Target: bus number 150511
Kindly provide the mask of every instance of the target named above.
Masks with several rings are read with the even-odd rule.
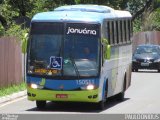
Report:
[[[95,81],[93,80],[76,80],[77,84],[80,85],[84,85],[95,84]]]

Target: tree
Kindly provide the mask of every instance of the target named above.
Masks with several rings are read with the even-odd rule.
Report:
[[[145,12],[148,12],[150,14],[160,7],[160,0],[141,0],[139,1],[134,0],[130,1],[130,10],[132,11],[133,15],[133,20],[137,18],[138,17],[142,16]]]
[[[0,8],[0,21],[3,27],[3,28],[7,29],[8,27],[8,22],[6,21],[10,21],[10,17],[11,18],[10,16],[13,14],[7,9],[10,9],[10,6],[7,5],[7,2],[3,1],[1,1]],[[2,3],[3,3],[3,4],[2,5]]]
[[[133,21],[137,24],[135,28],[137,29],[141,29],[144,30],[149,28],[147,27],[148,28],[145,27],[148,21],[147,20],[148,16],[152,15],[152,17],[157,17],[154,15],[159,13],[155,13],[160,6],[160,0],[35,0],[0,0],[0,21],[4,28],[6,29],[14,23],[17,19],[21,18],[25,18],[27,17],[32,18],[35,13],[53,10],[54,8],[62,5],[83,4],[93,4],[106,5],[111,7],[115,9],[128,10],[132,13],[133,17]],[[138,27],[138,25],[141,25],[142,23],[142,27]]]
[[[159,32],[160,28],[160,9],[159,9],[155,11],[150,14],[149,15],[146,20],[144,24],[143,30],[153,31],[154,30],[158,30]]]
[[[148,18],[152,16],[151,15],[153,16],[151,17],[156,17],[154,16],[152,14],[156,11],[157,11],[158,8],[159,10],[160,4],[160,0],[138,0],[140,1],[134,0],[130,0],[128,3],[128,7],[131,12],[133,15],[133,20],[136,32],[137,31],[144,31],[151,30],[151,28],[153,28],[150,23],[153,22],[153,18],[152,19],[150,19]],[[140,26],[140,27],[137,26],[141,25]]]
[[[76,4],[93,4],[106,5],[112,7],[116,9],[126,9],[127,5],[127,4],[129,0],[75,0]]]

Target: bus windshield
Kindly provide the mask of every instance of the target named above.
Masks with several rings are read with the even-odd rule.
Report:
[[[64,78],[68,78],[75,77],[73,78],[86,77],[94,77],[98,76],[99,66],[99,46],[99,31],[98,33],[99,28],[98,25],[85,25],[74,23],[69,23],[65,26],[64,23],[55,23],[51,22],[53,23],[32,23],[29,46],[28,55],[28,74],[45,76]]]

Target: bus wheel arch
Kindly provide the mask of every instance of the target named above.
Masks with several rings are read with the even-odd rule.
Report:
[[[123,92],[125,92],[127,83],[127,73],[126,71],[124,75],[123,86],[123,90],[122,88]]]
[[[105,92],[104,90],[105,94],[105,99],[107,99],[108,93],[108,79],[106,79],[105,86]]]
[[[116,96],[116,100],[121,102],[124,101],[125,92],[126,88],[126,84],[127,80],[126,72],[125,71],[124,78],[122,91],[118,94]]]
[[[103,86],[104,87],[103,90],[102,100],[100,101],[96,104],[96,108],[99,110],[104,110],[105,109],[106,101],[108,93],[108,79],[106,79]]]
[[[104,83],[103,85],[103,89],[102,100],[105,101],[106,101],[108,93],[108,78],[107,78]]]

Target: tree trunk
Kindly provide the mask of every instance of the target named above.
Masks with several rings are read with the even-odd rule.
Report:
[[[155,2],[152,0],[148,0],[144,6],[143,8],[142,8],[134,14],[132,19],[134,20],[138,17],[143,14],[143,12],[147,10],[152,4],[152,2]]]

